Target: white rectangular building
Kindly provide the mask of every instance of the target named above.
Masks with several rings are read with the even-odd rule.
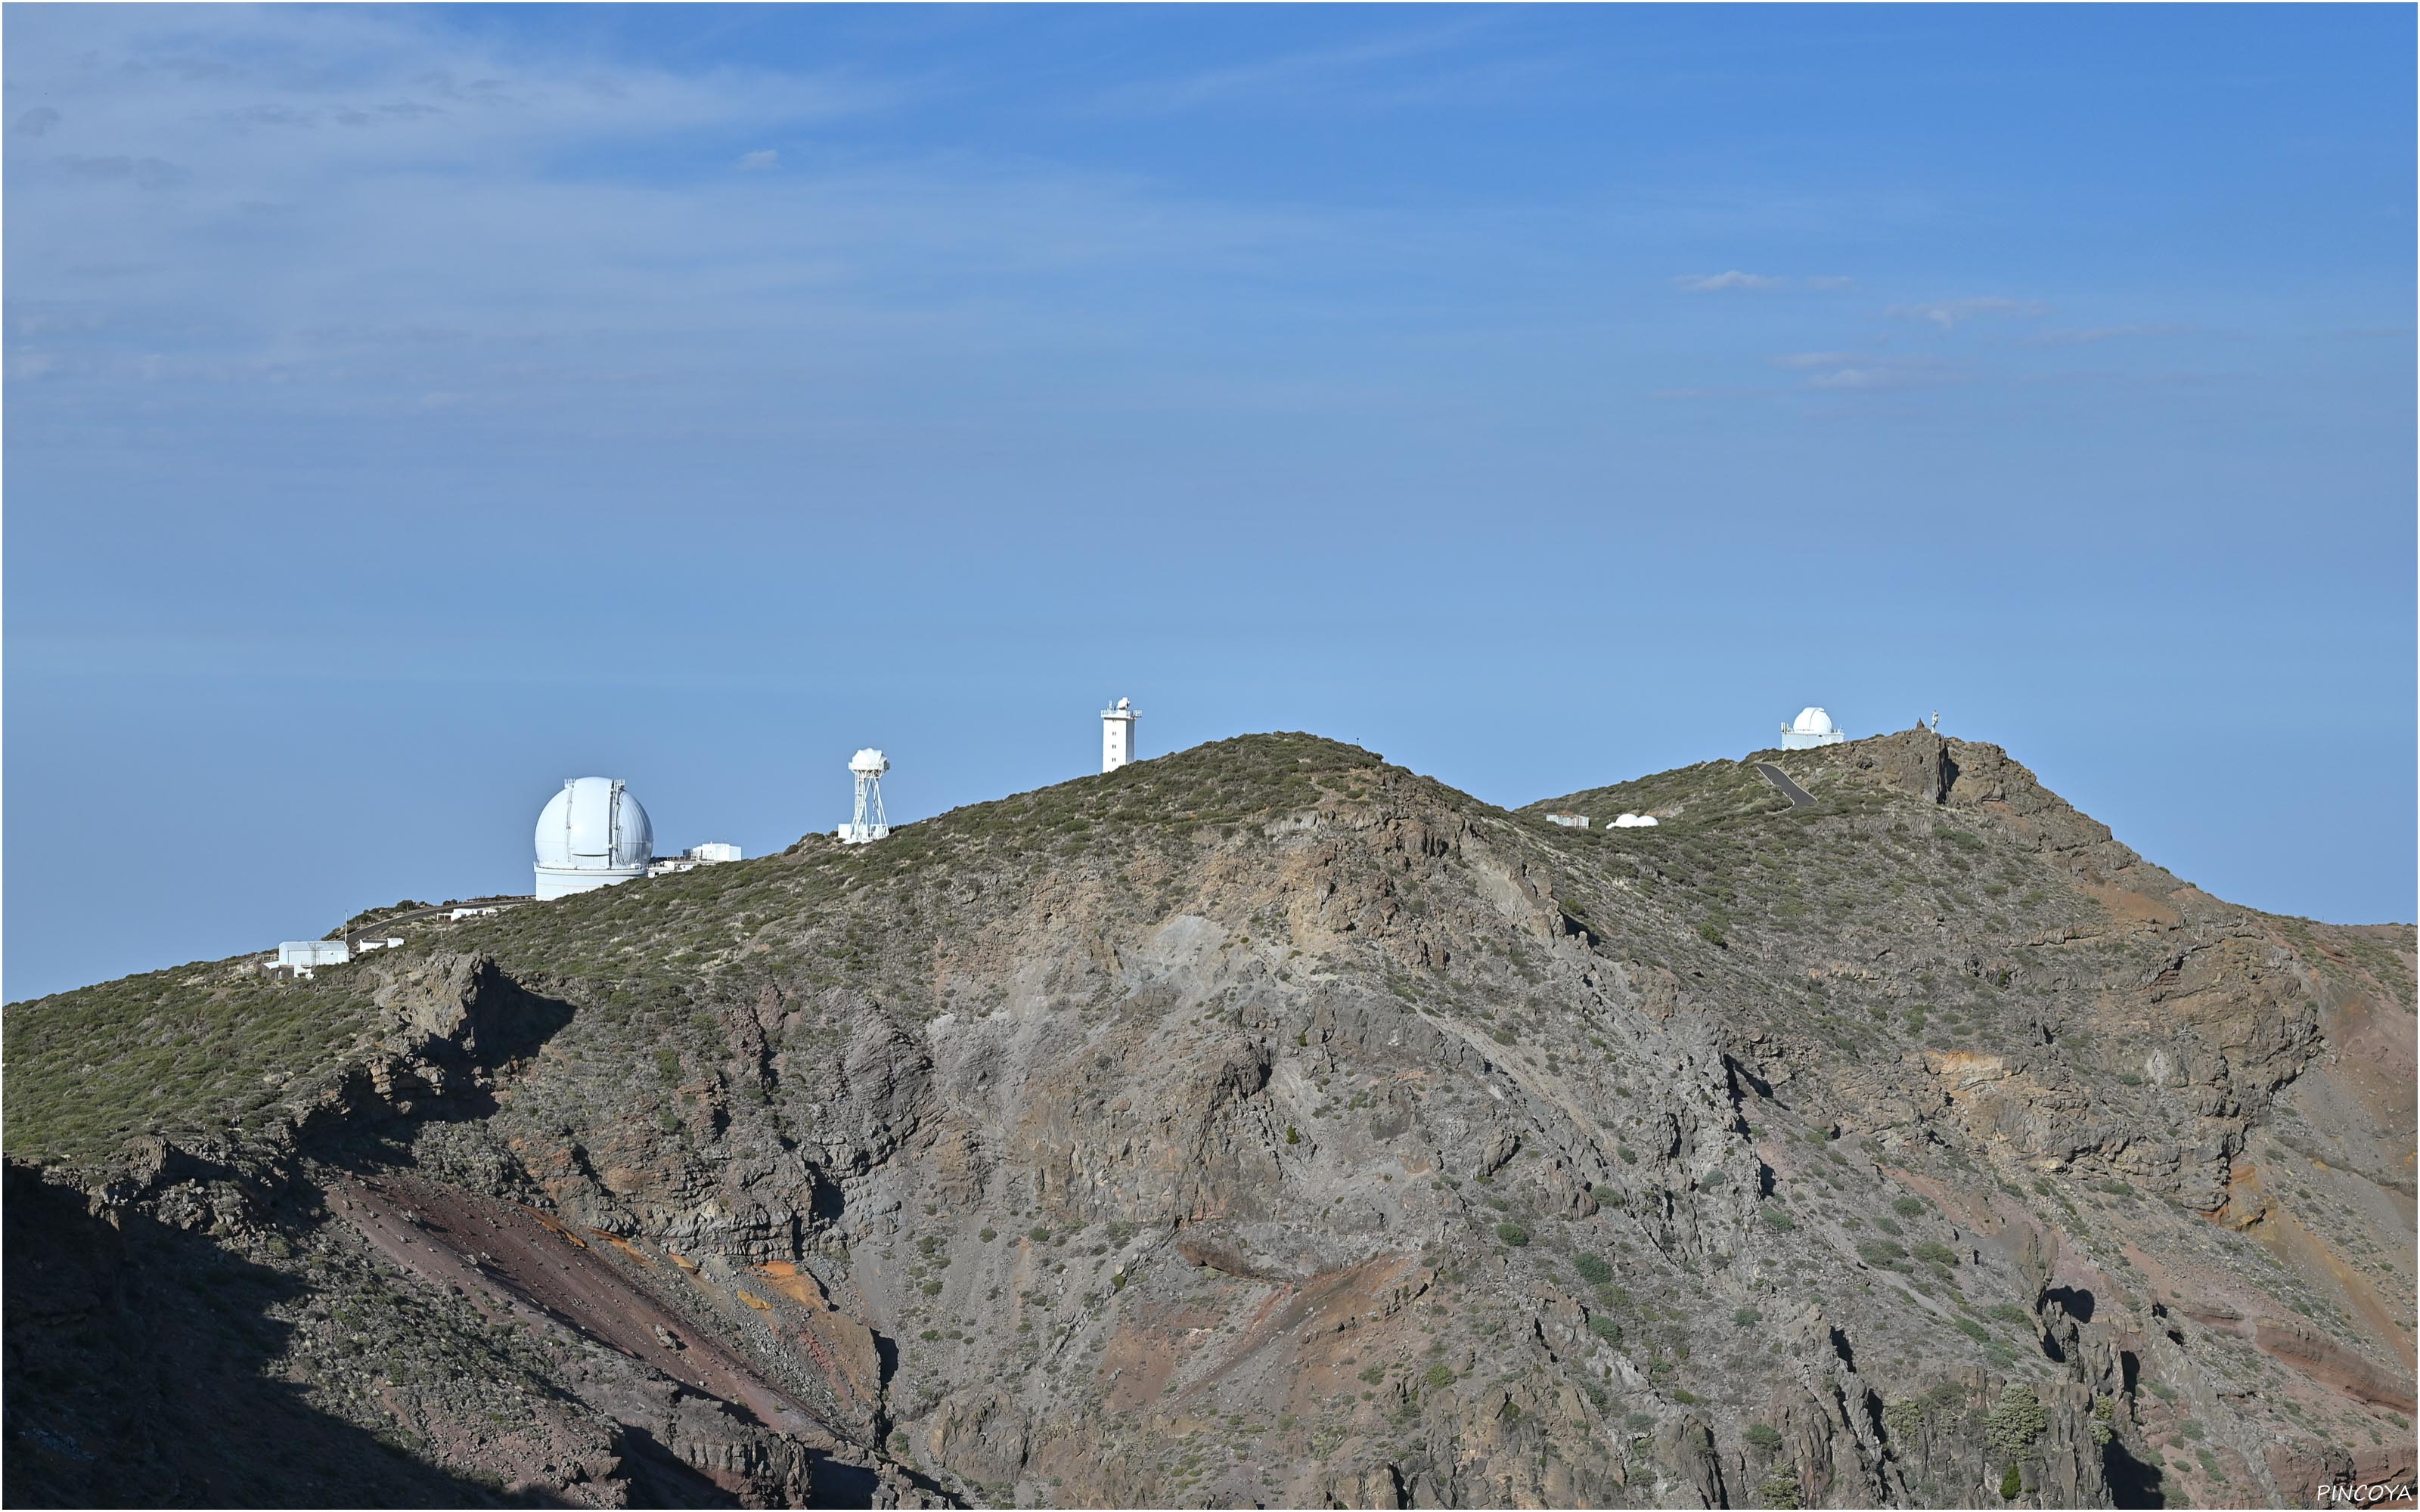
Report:
[[[273,964],[277,968],[290,969],[298,979],[309,979],[316,967],[348,963],[353,954],[347,940],[339,939],[281,942],[277,948]]]

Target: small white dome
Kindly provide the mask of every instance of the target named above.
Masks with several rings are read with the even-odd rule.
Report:
[[[1792,723],[1792,733],[1803,734],[1825,734],[1834,733],[1835,727],[1826,711],[1819,706],[1809,706],[1803,709]]]
[[[651,823],[644,810],[620,780],[597,777],[570,779],[543,809],[535,828],[535,861],[542,868],[606,872],[645,867],[653,857]]]
[[[890,764],[882,750],[868,748],[857,750],[849,764],[851,773],[877,777],[889,771]]]

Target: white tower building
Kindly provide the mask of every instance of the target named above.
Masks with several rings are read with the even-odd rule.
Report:
[[[887,837],[889,830],[880,792],[880,779],[891,764],[879,749],[864,748],[858,751],[848,764],[855,781],[855,805],[853,821],[839,827],[836,837],[845,844],[864,844]]]
[[[535,896],[542,900],[590,890],[644,875],[653,857],[651,823],[644,810],[621,780],[597,777],[570,778],[543,809],[535,828]]]
[[[1836,728],[1825,710],[1819,706],[1809,706],[1803,709],[1793,721],[1782,727],[1781,748],[1787,749],[1804,748],[1845,742],[1848,738],[1844,733]]]
[[[1129,699],[1120,697],[1113,708],[1103,710],[1103,773],[1112,772],[1134,759],[1133,724],[1140,711],[1131,708]]]

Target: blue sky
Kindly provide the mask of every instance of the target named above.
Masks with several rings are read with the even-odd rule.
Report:
[[[368,903],[528,887],[531,822],[564,776],[627,778],[668,846],[727,839],[758,853],[845,818],[847,753],[888,748],[892,812],[910,817],[1089,771],[1105,700],[1133,696],[1145,753],[1279,727],[1340,735],[1504,804],[1753,748],[1807,702],[1865,734],[1941,708],[1945,731],[2000,744],[2149,856],[2228,899],[2340,921],[2413,918],[2413,14],[2408,8],[169,8],[11,6],[5,14],[6,995],[316,935]]]

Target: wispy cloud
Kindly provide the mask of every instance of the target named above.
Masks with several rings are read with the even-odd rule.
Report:
[[[201,436],[271,416],[301,429],[332,413],[486,425],[515,415],[524,436],[750,434],[782,385],[832,383],[833,406],[900,424],[897,393],[968,357],[1027,347],[1119,349],[1167,311],[1163,290],[1249,277],[1263,311],[1288,297],[1287,274],[1472,266],[1504,255],[1499,228],[1442,228],[1391,212],[1246,200],[1045,160],[906,148],[800,157],[762,144],[873,128],[906,89],[858,76],[826,96],[816,74],[670,73],[645,62],[488,54],[483,40],[411,12],[209,10],[170,23],[158,12],[105,8],[9,19],[12,69],[32,69],[55,92],[61,118],[40,137],[0,135],[11,176],[8,355],[20,424],[46,416],[105,430],[130,411],[130,393]]]
[[[1835,351],[1807,351],[1779,354],[1768,359],[1772,365],[1805,374],[1803,381],[1807,388],[1831,391],[1887,391],[1936,386],[1957,380],[1957,373],[1938,359],[1928,355]]]
[[[1713,274],[1675,276],[1673,283],[1684,291],[1705,293],[1737,290],[1767,290],[1796,286],[1820,290],[1845,288],[1854,281],[1844,276],[1823,275],[1799,277],[1761,274],[1736,270]]]
[[[1780,278],[1732,270],[1719,273],[1707,275],[1683,275],[1674,278],[1676,285],[1692,292],[1715,292],[1744,289],[1769,289],[1781,286],[1787,281]]]
[[[2031,318],[2046,314],[2051,306],[2043,302],[1989,296],[1891,306],[1885,313],[1890,317],[1923,321],[1946,330],[1979,316],[1998,316]]]
[[[190,170],[155,157],[67,155],[54,160],[57,167],[71,176],[93,180],[132,182],[139,188],[156,191],[177,187],[191,178]]]
[[[27,109],[20,114],[10,127],[11,133],[23,136],[37,137],[43,135],[61,119],[59,112],[50,107],[42,106]]]
[[[1953,375],[1945,369],[1901,364],[1873,366],[1850,366],[1810,375],[1807,381],[1809,388],[1833,391],[1889,391],[1935,386],[1953,381]]]
[[[2161,337],[2189,333],[2197,328],[2188,324],[2136,324],[2086,328],[2047,330],[2027,337],[2027,345],[2045,347],[2071,347],[2091,345],[2115,340]]]
[[[1495,24],[1491,18],[1476,16],[1442,24],[1327,47],[1302,50],[1208,68],[1182,76],[1138,79],[1108,89],[1093,100],[1094,110],[1122,115],[1160,115],[1232,103],[1271,104],[1298,101],[1324,107],[1392,107],[1480,101],[1520,89],[1560,67],[1552,57],[1516,54],[1481,54],[1473,40]]]

